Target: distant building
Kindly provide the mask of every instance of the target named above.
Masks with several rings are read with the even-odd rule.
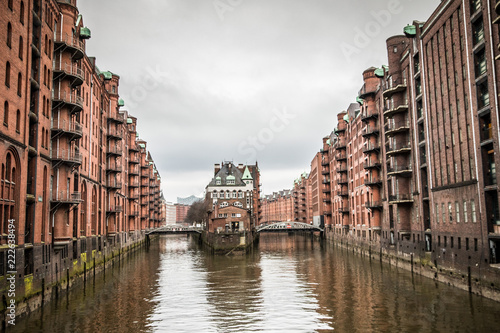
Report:
[[[294,205],[294,201],[293,194],[291,190],[283,190],[278,192],[274,192],[273,194],[264,196],[261,200],[262,215],[259,224],[267,224],[277,222],[294,221],[294,210],[293,212]]]
[[[175,204],[171,202],[167,202],[166,205],[166,223],[167,225],[171,224],[175,224],[177,220],[176,217],[176,208]]]
[[[198,201],[202,201],[203,199],[204,198],[197,197],[193,195],[190,196],[185,198],[183,198],[177,197],[177,203],[180,204],[185,205],[189,205],[189,206]]]
[[[175,204],[176,214],[176,223],[183,223],[187,215],[188,210],[189,212],[190,205],[179,204]]]
[[[237,166],[230,162],[226,162],[221,164],[215,164],[214,177],[206,188],[206,201],[211,208],[208,212],[208,220],[207,231],[211,233],[218,232],[239,232],[252,230],[258,222],[260,213],[259,188],[260,173],[257,165],[245,165],[241,164]]]

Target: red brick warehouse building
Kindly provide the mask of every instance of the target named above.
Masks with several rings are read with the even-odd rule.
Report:
[[[43,283],[48,287],[57,281],[56,272],[66,271],[71,275],[93,257],[99,258],[114,249],[126,247],[144,237],[144,230],[161,225],[165,218],[165,211],[160,189],[161,179],[144,140],[139,139],[137,133],[137,119],[123,109],[124,103],[119,97],[119,76],[113,73],[99,70],[94,59],[84,52],[91,33],[85,25],[74,0],[56,1],[51,0],[19,1],[7,0],[0,3],[0,116],[0,126],[0,244],[7,244],[8,220],[15,220],[18,293],[27,297]],[[6,274],[6,251],[0,247],[0,276]],[[0,289],[4,290],[5,284],[0,282]]]

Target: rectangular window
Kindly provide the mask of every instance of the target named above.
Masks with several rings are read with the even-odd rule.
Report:
[[[476,217],[476,211],[475,204],[474,200],[471,200],[471,219],[473,223],[476,223],[477,222]]]
[[[456,221],[458,223],[460,223],[460,209],[458,201],[456,201],[455,204]]]
[[[466,223],[468,222],[467,209],[467,203],[464,199],[463,204],[464,220],[465,224]]]
[[[454,222],[451,220],[453,220],[452,211],[452,204],[450,201],[448,204],[448,211],[449,219],[450,223]]]
[[[461,237],[458,237],[458,249],[461,249]]]
[[[436,223],[439,223],[439,204],[436,204],[435,207],[435,213],[436,219]]]
[[[441,246],[441,238],[442,237],[438,236],[438,246]]]
[[[453,248],[454,248],[454,237],[450,237],[450,247]]]
[[[465,238],[466,244],[465,243],[466,247],[467,252],[469,249],[469,238],[467,237]]]
[[[447,236],[444,236],[444,247],[447,247]]]
[[[446,216],[445,207],[444,203],[441,204],[442,218],[442,222],[445,223],[446,221]]]
[[[478,239],[476,238],[474,238],[474,251],[478,251]]]

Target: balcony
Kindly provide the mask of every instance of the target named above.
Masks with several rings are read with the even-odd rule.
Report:
[[[107,119],[109,123],[110,122],[113,122],[121,124],[125,123],[124,122],[124,115],[117,112],[116,112],[109,114]]]
[[[413,199],[412,195],[408,194],[398,194],[396,195],[389,195],[389,203],[392,204],[398,204],[413,203]]]
[[[323,215],[327,216],[331,216],[332,214],[333,213],[329,210],[325,210],[324,212],[323,210]]]
[[[120,141],[123,137],[123,131],[119,129],[115,128],[108,128],[107,135],[108,138],[116,139],[120,139]]]
[[[71,113],[80,112],[83,108],[83,99],[79,96],[74,93],[61,92],[52,91],[52,108],[54,109],[66,106],[70,109]]]
[[[110,206],[106,209],[106,213],[110,214],[114,214],[118,213],[123,212],[123,207],[121,206]]]
[[[358,93],[358,97],[361,99],[367,99],[365,98],[371,95],[375,95],[377,92],[379,88],[379,86],[376,86],[370,85],[368,88],[365,83]]]
[[[340,207],[338,210],[339,213],[343,214],[347,214],[349,213],[349,209],[348,206],[343,206],[345,207]]]
[[[58,121],[54,121],[53,120],[51,129],[55,136],[56,135],[66,134],[70,136],[71,136],[71,140],[81,138],[83,134],[82,125],[75,121],[60,120]]]
[[[390,117],[397,113],[406,112],[408,111],[408,105],[406,104],[402,104],[397,106],[392,106],[384,108],[384,117]]]
[[[81,197],[81,193],[79,192],[74,192],[70,193],[69,191],[53,191],[52,194],[51,202],[53,203],[66,204],[78,204],[83,201]]]
[[[368,142],[363,148],[363,153],[368,153],[378,151],[380,150],[380,145],[377,143]]]
[[[334,129],[334,133],[337,134],[342,133],[340,132],[344,132],[346,131],[346,127],[347,127],[344,123],[344,125],[338,127]]]
[[[134,192],[135,193],[131,193],[128,197],[128,199],[133,200],[138,200],[139,198],[139,194]]]
[[[347,159],[347,155],[345,151],[341,152],[339,152],[337,153],[335,159],[336,157],[336,161],[342,161]]]
[[[135,210],[134,211],[130,211],[128,215],[131,217],[134,217],[139,216],[139,211]]]
[[[130,169],[129,167],[129,176],[139,176],[139,168],[135,167],[131,167]]]
[[[383,97],[387,99],[388,98],[389,98],[394,94],[405,91],[407,87],[406,82],[400,79],[401,80],[393,80],[395,81],[389,80],[388,83],[389,83],[383,93]]]
[[[410,164],[406,164],[408,165],[397,165],[392,167],[388,167],[387,170],[387,176],[393,176],[397,175],[406,176],[411,176],[412,170],[412,168]]]
[[[346,185],[348,184],[348,180],[347,177],[340,177],[337,181],[338,184],[341,185]]]
[[[365,179],[364,181],[364,185],[369,186],[380,186],[382,185],[382,181],[381,179],[377,177],[374,177],[370,179]]]
[[[377,161],[370,161],[370,160],[364,163],[363,162],[364,169],[375,169],[373,168],[380,169],[381,167],[381,163]]]
[[[121,189],[122,187],[122,183],[118,181],[112,179],[108,179],[110,180],[107,180],[106,185],[108,189]]]
[[[344,139],[340,140],[338,140],[335,146],[335,148],[338,150],[342,150],[340,149],[345,150],[346,148],[346,140]]]
[[[366,122],[372,119],[378,119],[378,113],[375,111],[370,111],[372,112],[362,113],[361,116],[361,120],[364,122]]]
[[[392,155],[408,153],[412,152],[411,151],[411,145],[410,141],[405,141],[401,142],[397,142],[394,144],[386,146],[386,154],[391,156]]]
[[[132,152],[138,152],[140,151],[139,148],[135,142],[133,143],[129,146],[129,151]]]
[[[82,161],[82,156],[79,152],[68,150],[62,149],[52,150],[52,155],[51,157],[54,162],[66,163],[66,164],[74,166],[75,165],[81,165]]]
[[[120,156],[122,155],[122,151],[121,147],[116,147],[117,146],[113,147],[108,147],[107,151],[107,155],[111,155]]]
[[[80,86],[84,81],[85,75],[85,71],[81,68],[80,68],[75,64],[64,63],[62,64],[57,61],[53,61],[53,80],[62,79],[67,79],[71,80],[71,86]]]
[[[110,164],[106,166],[106,171],[109,173],[118,173],[122,171],[122,166],[118,164]]]
[[[328,175],[329,174],[329,170],[325,168],[323,168],[322,171],[322,175]]]
[[[128,184],[129,188],[138,188],[139,186],[139,182],[137,181],[129,181]]]
[[[486,127],[481,130],[481,144],[485,143],[489,143],[493,138],[492,131],[491,123]]]
[[[321,165],[324,166],[328,166],[329,164],[330,163],[326,160],[322,161]]]
[[[407,120],[402,120],[400,121],[388,121],[384,127],[386,136],[387,135],[393,135],[398,133],[405,132],[409,131],[410,127],[410,122]]]
[[[54,52],[59,51],[67,51],[71,53],[73,60],[78,60],[84,57],[84,43],[78,38],[68,34],[56,33],[54,37]]]
[[[342,166],[338,168],[337,171],[337,172],[342,173],[347,173],[348,169],[347,166]]]
[[[368,137],[374,135],[374,136],[378,136],[379,134],[379,130],[378,126],[371,126],[367,125],[365,129],[363,129],[362,134],[363,137]]]
[[[343,197],[347,197],[348,195],[348,191],[346,190],[339,190],[341,191],[337,191],[337,195]]]
[[[382,201],[366,201],[365,203],[365,207],[368,209],[381,209],[383,208],[383,204]]]

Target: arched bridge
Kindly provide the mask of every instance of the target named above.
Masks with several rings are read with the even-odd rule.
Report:
[[[182,234],[197,233],[201,233],[202,229],[203,228],[197,227],[189,227],[174,225],[167,225],[162,227],[148,230],[146,234]]]
[[[299,222],[279,222],[270,224],[266,225],[257,227],[257,232],[290,232],[305,231],[316,232],[314,231],[322,232],[323,230],[322,228],[310,224]]]

